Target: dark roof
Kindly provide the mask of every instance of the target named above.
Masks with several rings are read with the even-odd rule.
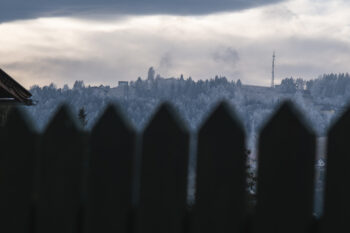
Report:
[[[0,103],[18,103],[28,105],[32,105],[33,103],[31,99],[31,93],[1,69],[0,70]]]

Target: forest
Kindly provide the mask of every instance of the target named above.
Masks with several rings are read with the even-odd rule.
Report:
[[[41,87],[36,85],[30,88],[36,106],[25,107],[30,116],[35,119],[34,124],[39,131],[44,129],[50,118],[59,106],[64,103],[68,104],[71,109],[73,115],[78,116],[78,112],[83,108],[86,114],[85,128],[90,130],[106,106],[111,103],[117,105],[135,128],[141,130],[155,111],[158,105],[165,101],[171,102],[191,131],[197,129],[213,107],[221,100],[225,100],[229,102],[237,116],[242,123],[251,142],[259,130],[268,119],[279,104],[287,99],[293,101],[301,112],[305,119],[319,136],[324,135],[332,121],[344,110],[350,97],[350,74],[325,74],[315,79],[306,81],[300,78],[296,79],[292,77],[283,79],[280,85],[276,85],[274,88],[248,85],[243,84],[240,80],[229,80],[225,77],[217,76],[211,79],[194,81],[191,77],[185,78],[183,76],[166,78],[156,75],[154,70],[151,66],[146,79],[140,77],[136,80],[113,87],[107,86],[85,86],[83,81],[76,81],[72,88],[65,84],[61,89],[54,84]]]
[[[155,74],[155,70],[151,67],[146,78],[139,77],[136,81],[120,82],[115,87],[105,86],[85,86],[83,81],[76,81],[72,88],[65,84],[61,89],[54,84],[42,87],[34,86],[30,89],[36,105],[24,108],[32,119],[35,126],[38,131],[44,130],[50,119],[60,105],[64,103],[69,106],[73,117],[81,122],[80,126],[86,130],[90,130],[108,104],[116,105],[137,131],[141,131],[155,112],[160,103],[166,101],[171,103],[191,132],[196,132],[198,128],[218,102],[224,100],[229,102],[239,121],[243,124],[247,137],[247,148],[250,152],[250,175],[254,178],[256,155],[256,145],[260,129],[282,102],[289,99],[296,105],[305,121],[315,132],[319,139],[320,144],[324,144],[324,138],[330,125],[346,109],[350,96],[350,74],[324,74],[315,79],[307,80],[291,77],[283,79],[280,84],[273,88],[260,86],[246,85],[240,80],[235,81],[219,76],[210,79],[194,81],[191,77],[185,78],[181,75],[177,77],[165,78]],[[315,212],[319,213],[321,207],[322,179],[324,171],[324,160],[319,160],[316,166],[320,174],[316,189],[316,207]],[[323,157],[325,152],[321,149],[318,156]],[[190,187],[194,187],[192,182],[190,178]],[[189,175],[194,174],[192,169]]]

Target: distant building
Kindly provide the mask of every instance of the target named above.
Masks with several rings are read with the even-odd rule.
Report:
[[[128,98],[129,92],[129,86],[128,81],[119,81],[118,84],[118,90],[119,88],[122,93],[121,95],[125,97],[126,98]]]
[[[261,92],[271,92],[271,88],[266,86],[250,85],[242,85],[242,89],[252,92],[256,92],[254,93]]]
[[[119,81],[118,84],[119,87],[123,87],[128,86],[128,81]]]

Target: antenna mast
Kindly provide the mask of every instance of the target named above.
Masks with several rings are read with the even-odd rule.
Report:
[[[275,76],[274,78],[275,74],[275,56],[276,58],[275,54],[275,50],[273,53],[272,60],[272,77],[271,84],[271,88],[274,88],[275,87],[274,82],[274,80]]]

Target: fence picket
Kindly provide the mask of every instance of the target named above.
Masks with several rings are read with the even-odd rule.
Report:
[[[26,116],[16,109],[8,116],[8,121],[0,131],[1,152],[0,157],[0,232],[9,233],[84,233],[111,232],[130,233],[193,233],[210,233],[215,232],[248,233],[252,230],[256,233],[341,233],[350,231],[348,224],[350,187],[347,183],[350,172],[347,167],[350,162],[350,149],[347,140],[350,129],[350,107],[328,132],[328,143],[324,217],[317,229],[313,223],[313,210],[315,143],[315,136],[303,123],[300,115],[290,102],[283,103],[261,132],[259,146],[257,202],[256,213],[252,222],[246,218],[246,159],[244,130],[227,103],[221,102],[198,131],[196,186],[196,198],[193,211],[188,215],[186,202],[189,147],[189,132],[169,104],[162,104],[142,134],[142,145],[137,141],[139,135],[129,126],[118,110],[109,106],[90,134],[79,130],[70,116],[67,107],[61,107],[42,135],[37,135],[26,121]],[[137,199],[137,222],[132,218],[135,196]],[[136,151],[141,152],[141,158],[135,157]],[[84,156],[90,151],[90,159]]]
[[[109,106],[104,113],[101,118],[92,130],[90,145],[91,148],[89,166],[89,186],[87,210],[88,221],[88,227],[87,229],[89,233],[116,233],[125,233],[129,232],[128,225],[131,212],[132,192],[132,168],[134,159],[135,139],[135,132],[127,123],[120,113],[113,106]]]
[[[348,167],[350,162],[350,146],[349,142],[350,130],[350,109],[348,109],[337,121],[332,127],[328,134],[327,157],[326,169],[325,192],[325,198],[324,215],[322,231],[323,232],[341,233],[350,231],[349,221],[350,217],[349,209],[350,205],[350,186],[349,181],[350,175],[350,171]]]
[[[237,233],[242,231],[246,205],[245,201],[246,189],[246,180],[245,169],[246,165],[245,142],[245,137],[243,129],[227,103],[222,102],[209,117],[199,131],[198,142],[196,189],[196,200],[194,210],[195,232],[200,233],[225,232]]]
[[[13,109],[8,116],[8,120],[4,128],[1,129],[0,181],[0,232],[5,233],[26,233],[34,230],[33,228],[34,196],[34,184],[36,163],[37,141],[37,137],[26,121],[26,116],[21,113],[18,109]]]
[[[261,132],[259,145],[258,174],[257,207],[257,219],[256,232],[261,233],[303,233],[310,232],[312,223],[314,179],[315,137],[305,126],[300,119],[300,114],[296,111],[291,103],[285,102],[279,109]]]
[[[182,233],[184,230],[184,222],[186,207],[188,158],[189,148],[189,135],[183,124],[168,104],[163,104],[159,109],[143,133],[140,198],[139,207],[139,223],[138,232],[147,233]]]
[[[49,124],[42,138],[41,147],[41,172],[38,213],[38,233],[75,233],[80,231],[81,227],[80,222],[81,216],[79,216],[81,209],[81,186],[83,155],[83,147],[80,133],[77,129],[66,106],[62,106]]]

